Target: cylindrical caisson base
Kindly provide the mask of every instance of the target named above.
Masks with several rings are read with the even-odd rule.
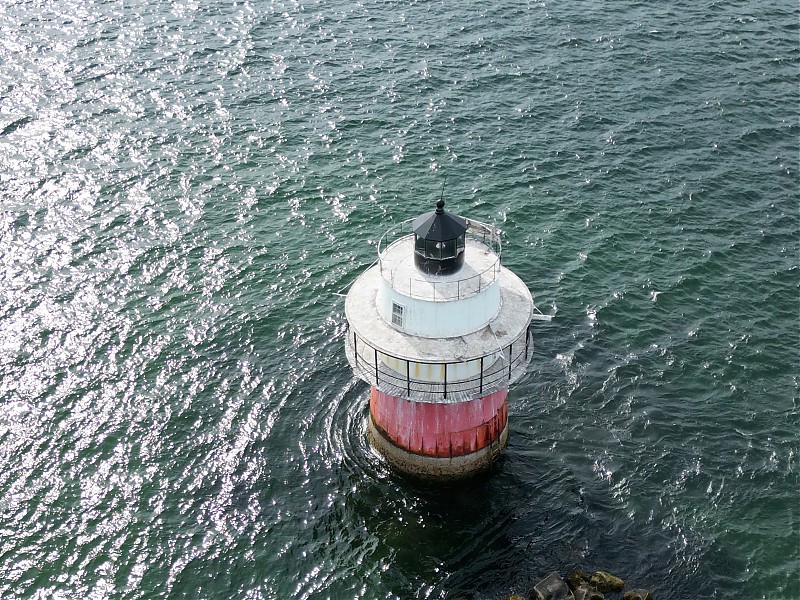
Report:
[[[445,480],[463,479],[488,470],[499,455],[508,438],[508,425],[507,388],[470,401],[447,403],[418,402],[396,397],[372,387],[370,398],[369,439],[374,448],[396,469],[407,474],[424,479]]]

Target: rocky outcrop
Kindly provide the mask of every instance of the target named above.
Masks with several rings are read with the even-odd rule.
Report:
[[[530,593],[530,600],[574,600],[574,597],[570,589],[557,572],[553,572],[534,586]]]
[[[623,591],[625,582],[621,578],[604,571],[596,571],[591,577],[589,581],[590,585],[602,593]]]
[[[570,589],[574,591],[583,585],[588,585],[591,577],[591,574],[579,568],[571,570],[566,577],[565,580]]]
[[[617,576],[605,571],[597,571],[591,574],[579,568],[575,568],[563,580],[557,572],[551,573],[532,588],[529,595],[530,600],[606,600],[604,594],[623,592],[625,581]],[[654,600],[649,591],[642,589],[633,589],[625,592],[622,600]],[[517,600],[518,595],[508,596],[506,600]]]
[[[633,589],[625,592],[623,596],[623,600],[653,600],[653,598],[649,591],[644,589]]]
[[[603,594],[588,584],[582,584],[573,590],[573,595],[575,600],[606,600]]]

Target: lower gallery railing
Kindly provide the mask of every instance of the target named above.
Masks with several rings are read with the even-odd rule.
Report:
[[[524,373],[533,351],[530,328],[507,346],[482,356],[464,361],[445,362],[408,360],[374,347],[352,330],[348,331],[346,346],[348,356],[356,374],[367,383],[393,395],[419,401],[434,402],[457,402],[485,395],[506,387]]]

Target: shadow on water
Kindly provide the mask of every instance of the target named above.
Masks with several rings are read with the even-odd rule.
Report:
[[[491,474],[458,484],[440,485],[416,481],[393,473],[372,453],[363,440],[355,440],[359,452],[371,455],[354,461],[348,476],[355,492],[348,496],[348,518],[357,520],[376,537],[375,552],[383,563],[379,587],[397,597],[472,598],[500,598],[512,592],[526,594],[537,581],[555,570],[563,576],[574,567],[615,572],[630,582],[628,587],[645,587],[660,599],[695,597],[714,593],[713,579],[740,572],[741,565],[736,565],[708,539],[697,533],[694,540],[626,516],[611,496],[599,486],[587,490],[558,457],[528,452],[522,436],[517,435]],[[358,469],[365,461],[369,466],[359,474]],[[697,549],[685,547],[695,542]]]
[[[275,597],[388,598],[501,598],[512,592],[527,594],[534,583],[554,570],[563,576],[573,568],[611,571],[626,579],[631,587],[645,587],[661,600],[711,595],[745,569],[710,536],[675,521],[668,504],[654,506],[649,516],[616,498],[613,486],[580,468],[591,461],[580,444],[569,444],[563,436],[580,435],[580,428],[560,433],[558,451],[547,440],[549,428],[566,427],[562,412],[543,409],[534,428],[527,427],[529,417],[513,420],[509,444],[492,473],[460,484],[440,485],[411,480],[392,471],[367,442],[368,392],[366,385],[351,378],[334,343],[324,347],[310,371],[304,373],[281,407],[269,434],[248,447],[253,461],[261,466],[235,494],[242,514],[251,508],[244,534],[228,557],[250,556],[254,561],[234,559],[227,568],[242,590],[259,588]],[[530,390],[532,397],[541,397],[544,390]]]

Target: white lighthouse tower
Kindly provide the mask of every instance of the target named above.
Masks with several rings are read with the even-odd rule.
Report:
[[[521,279],[502,265],[500,233],[491,226],[444,211],[444,200],[439,200],[434,211],[404,222],[387,231],[378,243],[378,262],[362,274],[349,289],[344,307],[349,328],[345,345],[348,360],[357,376],[371,385],[368,431],[371,444],[393,467],[405,473],[428,479],[459,479],[489,469],[508,439],[508,387],[525,372],[533,352],[529,325],[533,318],[550,319],[534,309],[531,293]]]

